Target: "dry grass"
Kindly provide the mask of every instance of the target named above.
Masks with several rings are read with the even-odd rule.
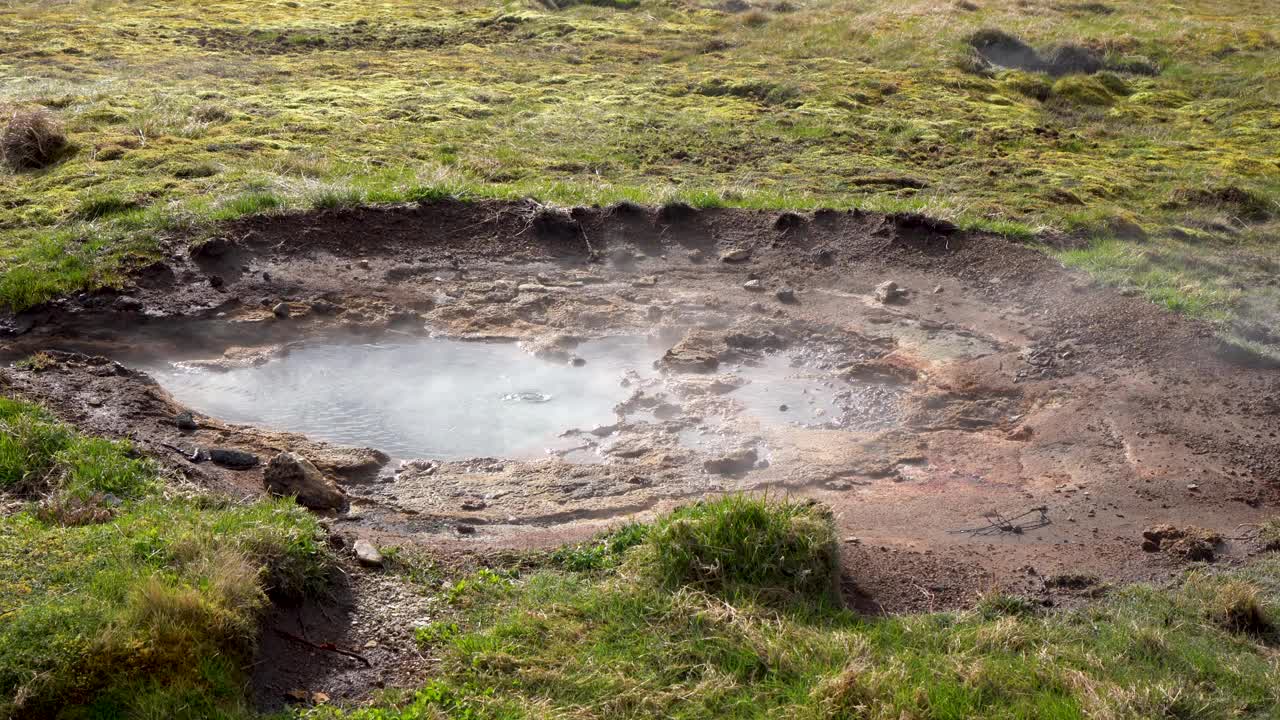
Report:
[[[56,162],[66,149],[68,141],[61,122],[53,113],[44,108],[19,108],[11,111],[4,131],[0,138],[0,153],[6,166],[15,171],[24,171],[44,168]]]

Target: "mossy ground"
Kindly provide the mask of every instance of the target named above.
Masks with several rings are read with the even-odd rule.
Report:
[[[1273,259],[1280,195],[1280,15],[1267,0],[1197,0],[1172,6],[1125,0],[1103,3],[814,0],[768,4],[736,14],[710,2],[568,3],[391,0],[374,5],[347,0],[204,3],[74,0],[0,5],[0,104],[45,105],[60,114],[78,151],[49,170],[0,175],[0,301],[21,308],[61,293],[120,281],[123,266],[155,252],[157,238],[212,219],[287,208],[465,195],[507,197],[530,195],[561,203],[690,199],[701,205],[916,209],[1022,235],[1047,227],[1145,252],[1141,237],[1191,240],[1161,247],[1162,262],[1193,265],[1206,258],[1224,267],[1211,281],[1245,286],[1207,296],[1177,273],[1145,277],[1174,308],[1221,318],[1277,313],[1275,299],[1236,279],[1236,272]],[[966,37],[996,27],[1040,49],[1071,42],[1096,50],[1113,70],[1094,76],[1055,77],[1013,70],[976,72]],[[1103,252],[1088,264],[1125,277],[1127,264]]]

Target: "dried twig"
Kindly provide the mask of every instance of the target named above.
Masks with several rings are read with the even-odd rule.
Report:
[[[315,649],[334,653],[355,659],[363,663],[366,667],[371,668],[373,667],[372,663],[362,655],[353,651],[347,650],[339,647],[333,643],[316,643],[293,633],[280,629],[276,629],[276,633],[285,638]]]

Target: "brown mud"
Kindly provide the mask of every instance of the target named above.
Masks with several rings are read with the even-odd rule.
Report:
[[[351,506],[329,520],[336,542],[348,548],[356,536],[469,562],[579,540],[623,521],[718,493],[744,491],[817,498],[834,509],[844,541],[845,587],[849,603],[868,611],[936,610],[970,605],[984,591],[997,588],[1060,603],[1112,583],[1166,580],[1189,562],[1178,553],[1143,550],[1143,530],[1154,525],[1201,528],[1224,538],[1212,552],[1216,563],[1237,563],[1253,551],[1239,529],[1273,514],[1280,490],[1280,372],[1236,364],[1222,356],[1210,328],[1091,284],[1033,248],[921,218],[824,211],[809,214],[632,207],[559,211],[528,203],[449,203],[253,218],[230,224],[195,249],[175,240],[168,260],[140,269],[128,291],[68,298],[4,323],[7,360],[38,354],[36,361],[0,370],[3,392],[34,399],[88,432],[127,438],[197,484],[246,498],[263,493],[262,466],[277,451],[299,451],[344,486]],[[545,359],[564,361],[578,340],[609,335],[648,336],[667,349],[656,378],[637,383],[613,426],[579,432],[592,462],[563,457],[401,462],[375,449],[339,447],[280,429],[234,425],[196,413],[196,429],[177,428],[182,407],[149,377],[126,366],[146,357],[175,357],[235,366],[264,362],[302,341],[432,334],[468,339],[514,339]],[[403,683],[432,662],[413,647],[411,627],[431,619],[430,603],[392,577],[353,566],[345,595],[324,607],[282,611],[268,630],[258,690],[268,705],[299,684],[337,697],[358,697],[376,683]],[[761,423],[743,414],[732,390],[741,384],[737,369],[761,362],[779,351],[850,391],[855,413],[801,423]],[[248,450],[262,461],[245,471],[188,459],[194,447]],[[289,639],[301,627],[315,643],[336,642],[368,654],[373,666]],[[906,290],[881,303],[876,288],[890,279]]]

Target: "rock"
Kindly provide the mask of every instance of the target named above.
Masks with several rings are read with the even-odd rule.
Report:
[[[459,524],[455,526],[455,531],[460,534],[466,535],[475,533],[475,527],[470,525],[463,524]]]
[[[943,292],[944,292],[944,287],[942,285],[938,285],[933,288],[933,294],[939,294]]]
[[[224,237],[214,237],[192,247],[190,251],[191,257],[195,259],[210,259],[219,258],[225,255],[235,247],[234,241]]]
[[[747,280],[743,285],[743,289],[750,291],[757,292],[764,291],[763,283],[758,279]]]
[[[569,359],[569,364],[574,367],[581,367],[586,365],[587,361],[583,358],[579,356],[574,356]]]
[[[361,259],[357,264],[360,268],[366,270],[370,268],[370,264],[368,260]]]
[[[661,360],[661,364],[666,368],[678,372],[713,372],[719,365],[719,350],[724,349],[723,342],[703,331],[690,330],[685,337],[666,352]]]
[[[174,423],[179,430],[186,431],[192,431],[197,430],[199,426],[192,413],[187,410],[176,415],[174,419]]]
[[[895,281],[890,280],[882,283],[875,288],[874,295],[875,299],[882,304],[886,304],[894,302],[901,298],[907,292],[898,286]]]
[[[119,296],[113,303],[114,309],[125,312],[132,312],[141,310],[143,306],[142,302],[136,298],[129,296]]]
[[[708,472],[724,475],[734,475],[744,473],[754,468],[758,459],[758,454],[754,448],[742,448],[731,452],[719,458],[705,461],[703,467]]]
[[[461,505],[461,509],[465,511],[476,511],[485,509],[487,507],[487,503],[482,500],[466,500]]]
[[[281,302],[272,307],[272,314],[279,318],[289,318],[291,314],[290,306],[286,303]]]
[[[381,567],[384,562],[384,558],[375,546],[367,540],[363,539],[357,539],[353,546],[353,552],[358,562],[365,567]]]
[[[813,262],[820,267],[828,267],[834,264],[836,256],[834,251],[828,248],[821,248],[814,251],[811,255]]]
[[[1029,440],[1034,433],[1033,429],[1029,426],[1024,424],[1019,426],[1008,433],[1006,437],[1008,440],[1015,441],[1022,441]]]
[[[1141,546],[1144,552],[1152,553],[1160,551],[1160,546],[1159,542],[1149,539],[1144,539]]]
[[[334,315],[341,311],[340,306],[323,299],[317,299],[310,304],[311,310],[316,314],[328,316]]]
[[[208,451],[209,458],[214,464],[234,470],[246,470],[256,467],[259,463],[259,458],[254,454],[239,450],[231,449],[213,448]]]
[[[225,285],[225,281],[223,277],[215,274],[208,277],[208,281],[211,286],[215,288],[221,288]]]
[[[270,460],[264,473],[264,484],[270,493],[277,496],[294,496],[299,504],[314,510],[336,510],[346,505],[346,496],[340,487],[330,479],[325,477],[307,458],[292,452],[284,452],[277,455]]]
[[[730,263],[743,262],[750,259],[752,253],[749,248],[730,248],[722,252],[719,257],[722,262]]]
[[[794,290],[790,288],[783,288],[776,291],[775,296],[780,302],[787,304],[794,304],[797,300],[796,295]]]

